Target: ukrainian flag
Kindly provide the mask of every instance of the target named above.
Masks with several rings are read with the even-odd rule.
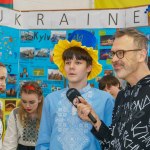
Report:
[[[97,9],[102,9],[111,8],[109,9],[114,8],[125,8],[134,7],[139,6],[137,7],[141,6],[150,5],[150,0],[94,0],[94,7]]]

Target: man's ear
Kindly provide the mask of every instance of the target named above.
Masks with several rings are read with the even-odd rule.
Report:
[[[144,62],[146,60],[147,54],[147,50],[146,49],[142,49],[140,52],[140,54],[138,60],[140,62]]]

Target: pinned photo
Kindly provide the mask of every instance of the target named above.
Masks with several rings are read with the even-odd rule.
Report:
[[[45,72],[44,74],[44,68],[34,68],[33,71],[33,76],[44,76]]]
[[[27,67],[23,67],[25,68],[22,68],[22,72],[20,72],[20,78],[22,78],[26,77],[26,79],[29,75],[28,72]]]
[[[20,50],[20,58],[23,59],[33,59],[34,57],[35,48],[33,47],[21,47]]]
[[[16,97],[17,95],[16,88],[16,84],[7,84],[6,92],[6,96],[9,97]]]
[[[63,80],[63,76],[61,72],[59,70],[53,69],[48,69],[48,80]]]
[[[62,40],[66,39],[66,31],[51,31],[51,42],[58,42],[61,38]]]
[[[10,112],[15,108],[16,108],[16,100],[5,100],[5,111]]]
[[[8,74],[8,76],[7,83],[12,84],[16,84],[16,80],[17,80],[16,76],[18,75],[14,74]]]
[[[100,45],[103,46],[111,46],[113,44],[114,38],[113,40],[113,35],[102,35],[104,36],[100,36],[100,42],[101,40]]]
[[[21,31],[21,41],[23,42],[28,41],[32,41],[34,38],[34,32],[32,31]]]
[[[35,57],[40,58],[48,58],[49,56],[49,54],[50,50],[46,48],[42,48],[40,49],[35,49]]]
[[[109,55],[110,49],[100,49],[100,60],[105,60],[110,59]]]

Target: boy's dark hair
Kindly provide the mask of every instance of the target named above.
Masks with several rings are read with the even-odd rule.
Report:
[[[85,60],[87,62],[87,66],[92,65],[92,58],[89,54],[89,53],[84,50],[80,47],[71,47],[66,50],[64,52],[62,56],[63,60],[65,61],[66,60],[73,59],[74,56],[77,60]]]
[[[99,88],[100,90],[104,90],[107,84],[108,88],[109,87],[113,85],[114,86],[115,86],[119,85],[119,89],[120,87],[120,83],[118,79],[114,76],[110,75],[107,75],[103,77],[98,81],[99,83]]]

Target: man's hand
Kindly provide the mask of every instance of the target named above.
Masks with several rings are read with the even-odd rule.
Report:
[[[83,120],[86,121],[90,122],[95,128],[98,132],[99,129],[101,124],[101,122],[99,118],[95,112],[92,108],[90,104],[89,104],[81,97],[79,97],[80,101],[81,102],[77,104],[77,109],[79,117]],[[88,116],[88,115],[90,112],[97,121],[95,124],[92,122]]]

